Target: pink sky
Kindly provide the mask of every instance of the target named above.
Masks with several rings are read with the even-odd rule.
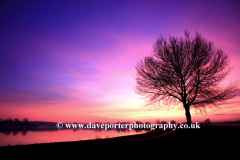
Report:
[[[1,37],[0,50],[1,54],[0,63],[1,82],[0,87],[1,94],[0,99],[0,118],[5,119],[9,117],[22,119],[27,118],[31,121],[80,122],[110,122],[127,121],[131,122],[140,121],[154,123],[156,119],[168,121],[173,120],[180,122],[186,121],[185,113],[181,106],[168,110],[152,110],[140,107],[144,102],[133,90],[136,84],[134,76],[136,72],[135,67],[139,60],[151,54],[153,44],[161,33],[163,35],[184,36],[184,30],[190,31],[190,35],[194,37],[196,29],[204,38],[214,42],[215,47],[222,49],[229,55],[230,65],[235,67],[222,84],[226,84],[239,78],[240,58],[240,32],[239,1],[168,1],[90,1],[70,1],[46,2],[42,1],[30,3],[32,1],[5,1],[0,8],[1,23],[0,27]],[[206,115],[196,114],[192,111],[192,121],[203,121],[208,118],[212,121],[227,121],[240,120],[240,100],[238,96],[233,99],[229,100],[227,105],[216,111],[209,110]]]

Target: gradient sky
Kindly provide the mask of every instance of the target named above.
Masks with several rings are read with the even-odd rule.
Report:
[[[195,1],[177,0],[173,1],[129,0],[38,0],[0,0],[0,119],[9,117],[22,119],[27,117],[30,121],[89,122],[98,122],[139,121],[154,123],[156,119],[169,121],[174,119],[178,122],[186,121],[184,110],[179,106],[169,110],[150,110],[141,106],[144,102],[133,90],[136,84],[134,76],[136,72],[135,68],[137,61],[151,54],[153,44],[159,35],[168,36],[184,36],[184,31],[189,30],[191,36],[195,36],[196,29],[204,38],[214,42],[215,47],[222,49],[229,55],[230,65],[235,67],[223,83],[234,81],[239,78],[240,58],[240,0],[233,1],[229,0],[223,1]],[[213,121],[240,120],[240,98],[238,96],[228,101],[220,110],[215,111],[209,110],[206,115],[192,113],[192,121],[202,121],[208,118]]]

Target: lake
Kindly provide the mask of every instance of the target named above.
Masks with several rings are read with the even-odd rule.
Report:
[[[134,130],[127,130],[124,132],[119,132],[115,130],[104,131],[86,130],[73,130],[67,129],[69,130],[65,130],[45,131],[34,131],[16,132],[12,132],[4,133],[0,132],[0,146],[8,146],[8,145],[12,146],[20,144],[21,145],[32,144],[39,143],[43,143],[60,142],[73,141],[86,140],[95,139],[98,137],[103,139],[108,138],[123,136],[129,135],[133,135],[138,134],[145,133],[147,132],[143,130],[139,132],[137,132]]]

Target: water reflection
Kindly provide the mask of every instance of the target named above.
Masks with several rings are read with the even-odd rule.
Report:
[[[83,127],[81,128],[66,128],[66,126],[63,126],[63,128],[59,129],[56,127],[56,123],[54,122],[22,122],[22,123],[18,121],[17,122],[13,121],[2,121],[4,122],[0,122],[0,132],[4,134],[4,135],[8,137],[11,133],[14,136],[19,134],[20,132],[22,136],[25,136],[26,135],[28,131],[38,132],[42,132],[46,131],[51,132],[61,130],[71,130],[74,132],[78,131],[79,130],[92,130],[96,132],[100,132],[104,131],[108,132],[113,130],[119,133],[122,132],[128,132],[131,130],[132,130],[138,133],[138,132],[147,131],[151,129],[144,129],[132,128],[126,127],[122,128],[116,125],[114,126],[116,127],[108,128],[106,131],[104,128],[98,127],[93,127],[91,128],[85,127],[90,124],[83,124]],[[114,124],[128,124],[130,123],[122,122],[123,123],[118,122]],[[99,125],[99,126],[103,123],[94,123],[91,125]],[[137,124],[141,124],[141,122],[136,122]]]
[[[23,145],[27,144],[44,143],[58,142],[73,141],[85,140],[100,139],[110,138],[122,136],[132,135],[141,133],[145,133],[147,131],[142,131],[137,132],[133,130],[128,130],[120,132],[119,132],[115,130],[104,131],[106,130],[101,131],[97,130],[76,130],[74,131],[70,129],[65,129],[63,130],[52,130],[30,131],[24,130],[20,132],[19,131],[15,131],[13,132],[9,131],[2,133],[0,133],[0,146],[15,145],[19,145],[19,144]]]
[[[0,146],[15,145],[23,144],[46,143],[55,142],[74,141],[94,139],[105,138],[109,138],[121,136],[138,134],[148,132],[145,130],[136,129],[132,128],[130,131],[128,128],[115,128],[111,129],[111,128],[107,130],[99,128],[95,128],[87,129],[89,128],[79,129],[69,129],[65,128],[59,129],[56,127],[56,123],[52,122],[25,122],[24,126],[23,123],[21,125],[18,120],[18,125],[15,124],[11,122],[6,125],[8,123],[2,124],[4,123],[0,123]]]
[[[30,131],[35,132],[55,132],[63,130],[66,130],[75,132],[81,130],[90,130],[96,132],[106,132],[113,131],[113,130],[119,133],[121,132],[125,132],[124,133],[131,131],[128,129],[117,129],[119,128],[113,129],[104,130],[100,129],[63,129],[49,128],[39,127],[41,128],[31,129],[25,129],[23,130],[11,128],[12,129],[1,129],[0,132],[4,134],[7,138],[10,135],[14,136],[20,134],[23,136],[28,135],[26,134]],[[137,133],[139,132],[141,133],[142,131],[146,131],[148,130],[137,129],[133,129],[131,130]]]

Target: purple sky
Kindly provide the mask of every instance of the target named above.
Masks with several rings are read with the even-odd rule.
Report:
[[[184,111],[175,109],[167,111],[165,110],[151,111],[140,106],[144,101],[139,99],[140,97],[134,93],[135,81],[134,76],[136,72],[135,68],[137,61],[152,53],[152,45],[160,34],[164,36],[183,36],[185,30],[190,31],[190,36],[195,36],[196,29],[204,38],[214,42],[215,47],[222,49],[229,55],[230,65],[235,67],[224,82],[234,81],[239,77],[240,59],[240,1],[192,1],[180,0],[172,1],[104,0],[95,1],[91,0],[74,1],[52,0],[1,0],[0,5],[0,113],[0,118],[12,117],[21,119],[26,117],[30,120],[92,122],[96,121],[109,122],[142,120],[153,122],[157,119],[164,120],[170,120],[185,121]],[[207,115],[192,114],[193,121],[211,119],[216,121],[233,120],[240,120],[239,97],[235,97],[221,110],[215,112],[209,111]]]

